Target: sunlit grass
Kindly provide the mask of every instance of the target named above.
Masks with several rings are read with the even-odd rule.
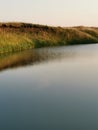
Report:
[[[22,50],[28,48],[33,48],[34,47],[34,43],[33,42],[29,37],[29,36],[26,35],[28,34],[20,34],[9,32],[3,31],[1,32],[0,33],[0,51],[1,53],[6,52],[11,52],[19,50]]]
[[[27,49],[34,48],[50,46],[67,45],[84,44],[93,43],[97,43],[98,41],[98,28],[82,27],[71,27],[69,28],[53,27],[41,25],[30,24],[20,23],[0,23],[0,53],[11,52],[19,51]]]

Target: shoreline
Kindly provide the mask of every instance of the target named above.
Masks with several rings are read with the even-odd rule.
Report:
[[[60,46],[73,45],[91,44],[93,44],[98,43],[98,28],[94,27],[85,27],[81,26],[73,27],[64,27],[66,28],[60,27],[53,27],[44,25],[40,25],[27,23],[19,23],[15,22],[17,23],[0,23],[0,53],[5,53],[21,51],[35,48],[50,47]]]

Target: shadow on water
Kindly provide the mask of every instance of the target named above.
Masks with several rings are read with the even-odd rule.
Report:
[[[0,55],[0,71],[3,71],[10,68],[15,68],[24,66],[38,64],[43,62],[47,62],[51,60],[56,60],[56,59],[58,60],[64,58],[62,57],[66,57],[66,58],[75,56],[75,54],[67,51],[66,50],[65,52],[63,47],[59,47],[55,48],[48,48],[38,49],[28,50],[21,52],[6,54],[4,54]]]

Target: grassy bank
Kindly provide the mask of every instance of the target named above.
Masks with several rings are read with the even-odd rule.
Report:
[[[67,28],[57,27],[53,27],[41,25],[32,24],[20,23],[0,23],[0,53],[11,52],[19,51],[27,49],[34,48],[50,46],[68,45],[82,44],[97,43],[98,41],[98,28],[90,27],[71,27]]]

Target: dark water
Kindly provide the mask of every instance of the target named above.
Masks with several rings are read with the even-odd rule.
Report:
[[[98,128],[98,45],[86,45],[82,46],[75,46],[52,48],[47,48],[34,50],[26,51],[20,53],[12,54],[6,54],[0,56],[0,130],[97,130]]]

